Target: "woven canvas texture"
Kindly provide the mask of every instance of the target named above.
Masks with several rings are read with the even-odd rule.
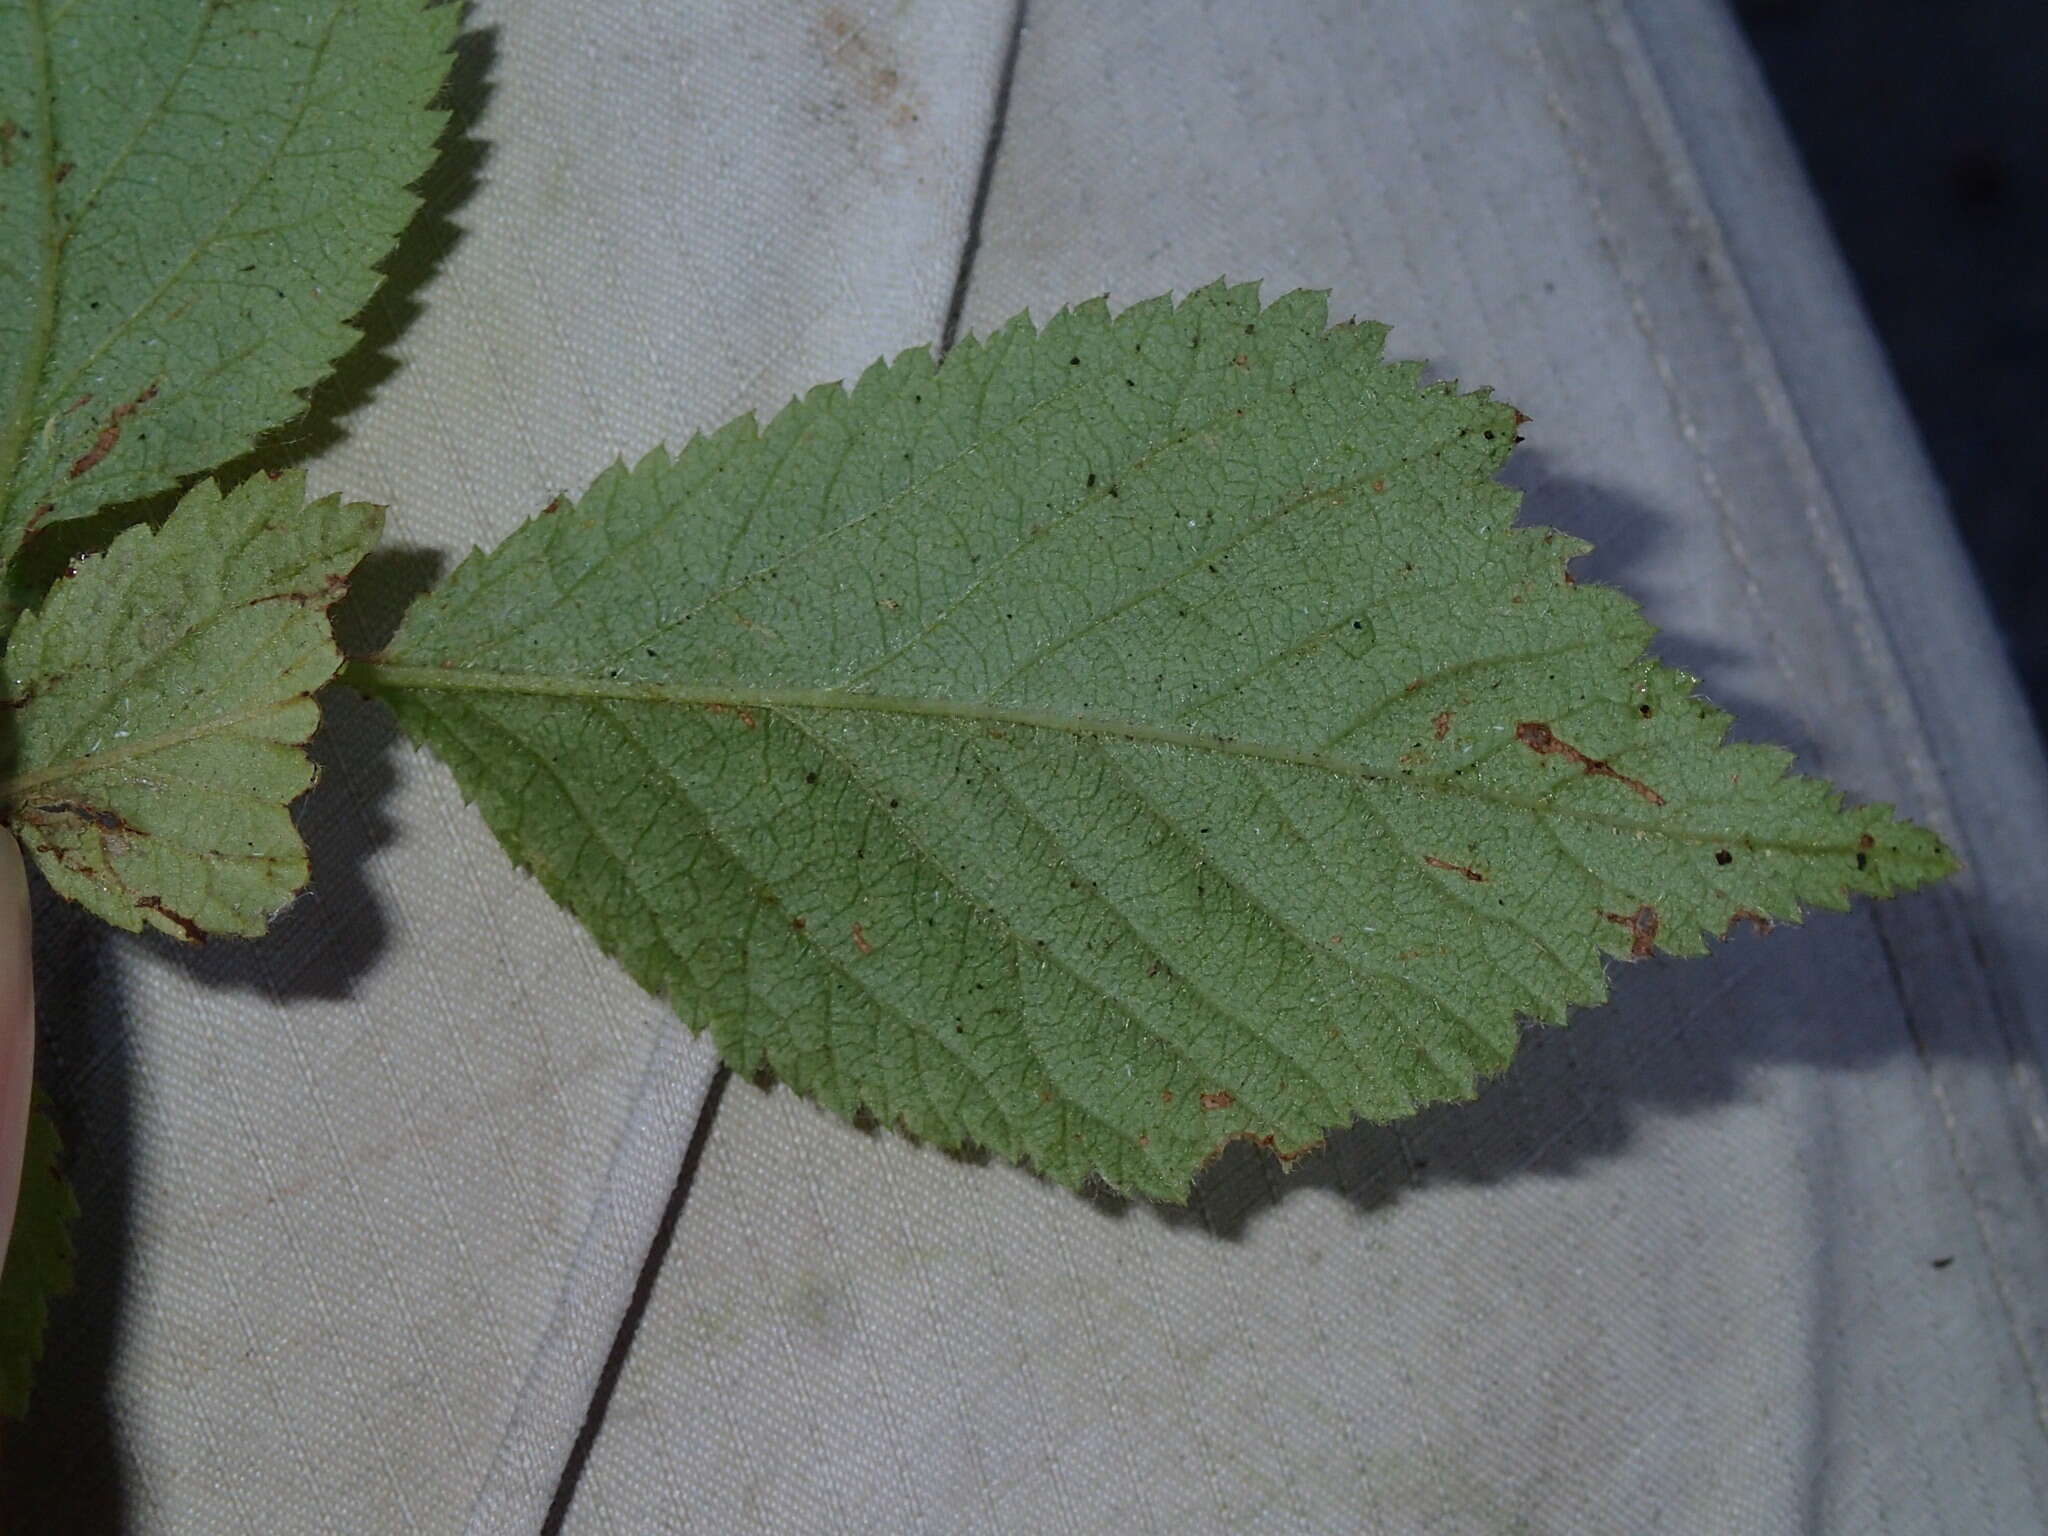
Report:
[[[732,1084],[569,1518],[571,1531],[1997,1532],[2037,1526],[2044,1452],[2030,1365],[2043,1276],[2026,1015],[1993,996],[1985,958],[2020,932],[1998,903],[2031,900],[1999,806],[2040,847],[2040,768],[1883,375],[1718,6],[1454,3],[1407,6],[1030,3],[965,314],[975,328],[1107,289],[1120,302],[1225,276],[1331,288],[1334,309],[1392,322],[1392,349],[1469,383],[1489,382],[1534,418],[1508,475],[1527,490],[1526,516],[1597,540],[1587,574],[1627,585],[1665,630],[1658,646],[1757,734],[1784,740],[1859,798],[1893,798],[1959,837],[1974,872],[1951,891],[1727,945],[1709,961],[1622,968],[1612,1006],[1530,1038],[1515,1068],[1473,1104],[1342,1136],[1290,1175],[1239,1149],[1211,1172],[1187,1213],[1084,1201],[1021,1174],[854,1131],[782,1093]],[[1955,712],[2006,732],[1954,751]]]
[[[539,1525],[690,1137],[711,1058],[508,863],[439,765],[397,740],[384,710],[332,690],[319,785],[301,806],[314,884],[267,940],[185,953],[47,913],[40,939],[45,1056],[85,1209],[79,1294],[62,1311],[34,1420],[8,1436],[10,1529],[217,1532],[532,1530]],[[389,547],[361,583],[386,622],[404,592],[623,456],[714,426],[939,333],[974,186],[1004,21],[968,6],[870,18],[856,6],[482,1],[467,13],[453,98],[460,130],[428,186],[431,202],[369,319],[397,341],[349,377],[345,410],[310,467],[314,488],[390,504]]]
[[[350,378],[313,481],[392,504],[391,540],[355,622],[373,631],[421,581],[605,466],[942,333],[966,253],[969,328],[1106,291],[1119,303],[1228,276],[1331,289],[1333,309],[1391,322],[1391,350],[1510,398],[1534,419],[1510,468],[1528,516],[1598,541],[1583,574],[1627,586],[1710,696],[1860,799],[1890,798],[1952,839],[1971,868],[1944,890],[1726,946],[1709,961],[1619,968],[1612,1005],[1540,1034],[1477,1102],[1342,1135],[1289,1176],[1240,1148],[1212,1169],[1186,1212],[1092,1200],[847,1125],[776,1089],[712,1082],[712,1059],[506,862],[438,766],[398,742],[378,707],[335,697],[320,784],[302,807],[316,883],[268,941],[189,954],[46,913],[39,951],[46,1054],[85,1208],[80,1269],[32,1420],[4,1438],[10,1528],[220,1532],[538,1530],[570,1464],[569,1532],[2003,1532],[2037,1528],[2048,1489],[2040,1400],[2048,1305],[2038,1064],[2048,1039],[2033,858],[2048,842],[2041,766],[1925,466],[1719,2],[1030,0],[479,0],[467,16],[451,146],[373,319],[393,339]],[[710,1132],[586,1458],[571,1454],[707,1101]],[[1015,64],[976,241],[969,229],[1013,44]]]

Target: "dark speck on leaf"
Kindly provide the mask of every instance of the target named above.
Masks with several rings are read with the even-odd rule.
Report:
[[[1715,860],[1718,865],[1725,866],[1733,862],[1732,853],[1726,849],[1720,849],[1715,854]]]

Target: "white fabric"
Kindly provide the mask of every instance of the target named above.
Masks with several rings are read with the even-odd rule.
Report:
[[[1944,890],[1617,974],[1615,1003],[1546,1033],[1476,1103],[1345,1135],[1290,1177],[1245,1153],[1224,1160],[1189,1213],[1085,1201],[1022,1174],[859,1132],[780,1091],[730,1084],[564,1523],[570,1531],[2006,1532],[2038,1528],[2048,1489],[2039,1364],[2048,1336],[2048,1221],[2043,1215],[2042,767],[1906,422],[1725,17],[1714,0],[1284,0],[1031,0],[965,311],[972,328],[1107,289],[1120,302],[1229,275],[1332,288],[1334,308],[1390,321],[1395,351],[1498,390],[1536,418],[1512,467],[1529,516],[1599,540],[1589,571],[1636,592],[1708,692],[1861,798],[1892,798],[1953,836],[1972,869]],[[673,1187],[711,1063],[505,861],[436,765],[395,745],[376,707],[340,698],[308,824],[317,886],[272,940],[192,958],[57,919],[43,934],[46,1061],[78,1151],[85,1266],[35,1419],[7,1441],[15,1525],[218,1532],[537,1529]],[[471,107],[482,177],[387,377],[314,469],[319,486],[390,500],[401,545],[459,553],[627,455],[940,334],[996,105],[1012,0],[482,1],[468,24],[489,88]]]
[[[302,810],[314,851],[314,888],[269,940],[185,955],[52,917],[44,934],[47,1050],[87,1212],[81,1293],[61,1315],[36,1422],[9,1436],[15,1530],[110,1526],[180,1532],[533,1530],[540,1524],[689,1140],[712,1060],[507,862],[439,765],[396,742],[381,708],[334,698],[323,780]],[[455,557],[502,534],[609,462],[785,399],[941,329],[989,117],[1003,18],[939,8],[878,27],[858,9],[484,0],[468,16],[464,48],[485,89],[462,96],[481,185],[451,211],[460,231],[396,349],[399,362],[312,470],[316,487],[391,503],[391,542]]]
[[[2048,1469],[2030,1361],[2043,1311],[2038,1098],[2010,1052],[2035,1027],[1994,981],[2034,909],[2026,882],[2043,847],[2041,771],[1926,476],[1724,16],[1704,6],[1589,4],[1091,4],[1032,0],[966,314],[972,327],[1104,289],[1121,302],[1227,275],[1333,287],[1335,308],[1392,321],[1394,350],[1498,389],[1536,418],[1510,475],[1529,490],[1526,513],[1600,540],[1592,574],[1626,583],[1667,630],[1659,645],[1758,733],[1786,739],[1859,798],[1895,798],[1954,835],[1974,868],[1949,890],[1618,974],[1613,1006],[1532,1038],[1516,1067],[1475,1104],[1348,1136],[1289,1179],[1247,1154],[1225,1160],[1190,1214],[1092,1206],[1025,1176],[852,1131],[783,1094],[732,1087],[571,1512],[570,1531],[2005,1531],[2039,1529]],[[1780,346],[1827,348],[1781,365]]]

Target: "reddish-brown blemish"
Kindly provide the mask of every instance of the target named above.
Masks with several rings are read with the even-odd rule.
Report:
[[[1486,879],[1485,875],[1473,868],[1446,861],[1433,856],[1425,856],[1423,862],[1430,867],[1460,875],[1469,881],[1483,883]]]
[[[1248,354],[1242,353],[1234,355],[1233,361],[1233,365],[1240,369],[1248,369],[1249,365],[1249,359]]]
[[[1432,732],[1434,739],[1440,742],[1444,740],[1448,733],[1452,722],[1452,711],[1444,710],[1437,713],[1432,720]]]
[[[73,162],[61,162],[54,168],[53,179],[53,184],[61,184],[68,176],[75,167]]]
[[[1655,806],[1665,805],[1664,798],[1649,786],[1614,769],[1607,762],[1590,757],[1579,749],[1559,739],[1547,724],[1532,721],[1518,723],[1514,731],[1518,741],[1540,756],[1559,756],[1579,767],[1586,775],[1613,779]]]
[[[1162,1090],[1160,1096],[1162,1103],[1170,1105],[1174,1102],[1174,1093],[1170,1090]]]
[[[39,822],[66,816],[91,823],[106,832],[140,836],[140,831],[117,813],[101,808],[73,801],[47,802],[26,808],[21,813],[24,819]]]
[[[874,947],[865,936],[862,924],[856,922],[851,925],[851,935],[856,948],[861,955],[865,956],[873,953]]]
[[[133,400],[114,407],[105,426],[97,436],[92,446],[71,464],[68,478],[76,479],[92,469],[108,455],[118,443],[126,418],[156,395],[158,389],[153,383]]]
[[[1630,958],[1637,961],[1653,954],[1660,925],[1659,915],[1653,907],[1643,904],[1634,914],[1602,913],[1603,918],[1628,930],[1630,934]]]
[[[1518,428],[1529,423],[1533,419],[1518,409],[1511,407],[1514,427]]]
[[[565,503],[565,497],[558,495],[541,509],[538,515],[545,516],[557,513]]]
[[[267,594],[250,600],[244,605],[252,607],[270,603],[288,603],[302,607],[326,608],[339,601],[347,590],[347,576],[337,573],[330,573],[324,577],[321,589],[316,592],[288,592]]]
[[[792,918],[790,924],[792,931],[800,933],[805,931],[807,926],[806,919],[800,916]]]
[[[1759,937],[1767,936],[1773,931],[1774,925],[1770,919],[1761,913],[1745,908],[1738,908],[1732,915],[1723,934],[1724,941],[1732,935],[1737,925],[1745,922],[1749,924]]]
[[[1289,1167],[1304,1157],[1323,1148],[1325,1143],[1320,1139],[1292,1148],[1282,1148],[1272,1134],[1254,1135],[1247,1132],[1239,1132],[1228,1140],[1242,1140],[1257,1146],[1272,1154],[1285,1167]]]
[[[165,906],[159,898],[152,896],[137,897],[137,906],[151,910],[173,925],[185,941],[195,944],[203,944],[207,935],[195,920]]]
[[[1201,1108],[1205,1111],[1225,1110],[1233,1107],[1236,1101],[1232,1093],[1219,1090],[1201,1093],[1199,1101]]]
[[[756,728],[757,724],[755,717],[744,708],[736,709],[737,717],[745,728],[750,730]]]
[[[1384,493],[1387,484],[1383,478],[1375,478],[1371,483],[1371,490],[1375,493]]]

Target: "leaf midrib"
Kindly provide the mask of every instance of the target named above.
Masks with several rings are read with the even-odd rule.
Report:
[[[1722,830],[1701,830],[1559,804],[1547,796],[1518,795],[1453,779],[1378,769],[1336,756],[1238,737],[1153,725],[1146,722],[1005,706],[986,701],[875,694],[828,688],[755,688],[732,685],[655,682],[416,665],[366,658],[347,661],[337,679],[373,696],[417,692],[523,696],[568,701],[607,701],[765,713],[808,710],[850,712],[952,721],[984,727],[1013,727],[1237,757],[1325,773],[1358,783],[1417,793],[1433,793],[1685,844],[1723,846],[1735,835]],[[1839,843],[1811,843],[1742,837],[1738,842],[1750,849],[1818,856],[1854,854],[1860,845],[1851,835]]]
[[[29,793],[81,777],[102,774],[125,763],[209,737],[228,734],[311,697],[309,690],[257,702],[246,707],[148,737],[130,740],[112,748],[92,752],[33,769],[0,782],[0,815],[18,803]]]

